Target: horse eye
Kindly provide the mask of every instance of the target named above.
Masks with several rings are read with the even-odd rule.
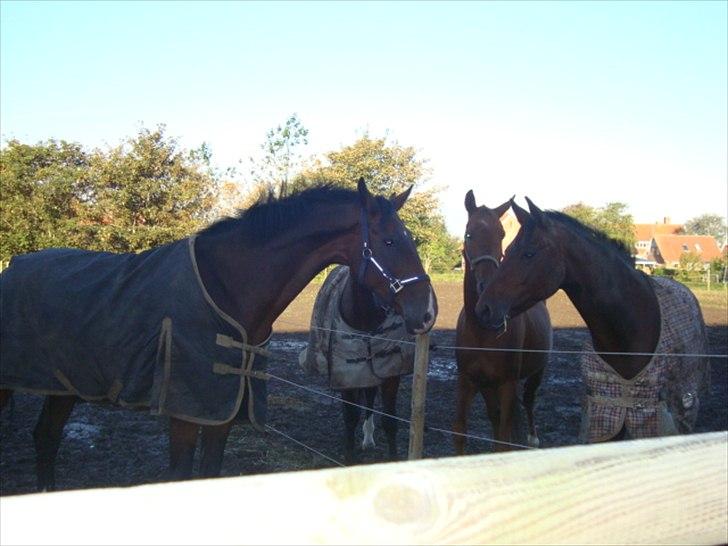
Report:
[[[465,238],[466,240],[471,238],[471,234],[470,233],[466,233],[465,236]]]
[[[527,258],[532,258],[535,254],[535,252],[529,251],[528,251],[524,253],[524,257]]]
[[[386,246],[390,246],[390,248],[394,244],[392,239],[385,239],[384,242]]]

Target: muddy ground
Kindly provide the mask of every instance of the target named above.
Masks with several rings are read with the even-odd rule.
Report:
[[[116,407],[82,403],[77,405],[66,428],[57,463],[57,487],[65,490],[83,488],[134,485],[161,481],[167,461],[167,424],[164,419]],[[343,460],[343,427],[341,403],[334,399],[318,396],[272,379],[269,384],[268,425],[337,461]],[[251,426],[234,426],[227,445],[222,475],[230,476],[332,467],[334,463],[278,434],[257,432]],[[582,390],[576,356],[553,354],[537,400],[536,416],[542,447],[546,448],[576,444],[580,417],[580,401]],[[31,492],[35,489],[34,453],[31,433],[43,399],[34,395],[16,394],[13,406],[0,414],[0,494],[7,495]],[[284,362],[270,363],[269,372],[289,380],[328,393],[325,378],[305,375],[297,366],[297,354],[305,343],[310,311],[318,287],[310,285],[277,321],[271,348]],[[427,425],[451,430],[455,406],[455,364],[453,350],[439,348],[432,351],[427,390]],[[712,393],[702,409],[696,432],[728,430],[728,363],[725,358],[713,358],[712,363]],[[555,329],[554,348],[558,350],[581,350],[588,333],[581,319],[563,294],[559,293],[548,302]],[[461,304],[461,284],[454,282],[436,284],[440,313],[431,341],[438,347],[454,346],[454,326]],[[714,354],[728,354],[728,321],[726,302],[703,307],[709,334],[709,351]],[[429,430],[424,437],[425,457],[451,456],[453,452],[451,435]],[[470,416],[469,433],[485,437],[492,435],[482,399],[476,399]],[[377,418],[376,448],[360,454],[364,463],[384,461],[386,442]],[[409,417],[411,377],[402,380],[398,405],[398,415]],[[492,446],[487,441],[471,440],[466,448],[469,453],[489,452]],[[407,426],[401,426],[398,437],[399,452],[406,456],[408,441]]]

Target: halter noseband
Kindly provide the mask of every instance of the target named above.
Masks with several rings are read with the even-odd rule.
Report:
[[[428,274],[421,275],[417,275],[403,279],[399,279],[393,275],[386,269],[374,258],[372,249],[369,245],[369,228],[367,215],[364,205],[361,208],[361,219],[360,223],[362,232],[362,239],[363,243],[362,252],[362,265],[359,269],[358,281],[362,285],[368,263],[371,262],[377,270],[389,283],[389,289],[393,296],[397,294],[404,289],[407,285],[422,281],[430,281]]]
[[[465,247],[464,251],[470,265],[470,268],[473,269],[476,264],[485,261],[490,261],[498,268],[500,264],[500,260],[489,254],[485,254],[472,259],[467,251],[467,247]]]

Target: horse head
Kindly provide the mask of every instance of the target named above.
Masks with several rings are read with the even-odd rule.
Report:
[[[528,212],[511,200],[511,205],[521,226],[520,230],[506,252],[498,269],[480,295],[475,310],[479,322],[485,327],[497,330],[502,329],[510,317],[516,316],[540,301],[545,300],[558,290],[564,280],[565,270],[563,256],[563,246],[559,243],[558,233],[550,218],[526,197],[529,207]]]
[[[511,204],[510,200],[492,209],[485,206],[477,206],[473,192],[469,189],[465,198],[465,207],[468,213],[468,220],[465,231],[463,252],[466,262],[468,273],[474,276],[476,291],[478,295],[482,293],[499,266],[502,258],[502,244],[505,232],[500,220]]]
[[[363,179],[357,183],[361,209],[360,224],[361,244],[359,257],[351,260],[350,266],[359,283],[369,288],[383,306],[391,307],[403,317],[407,331],[412,334],[427,333],[434,324],[437,314],[437,301],[428,276],[424,270],[411,235],[397,213],[407,200],[412,187],[388,199],[382,196],[375,196],[370,193]]]

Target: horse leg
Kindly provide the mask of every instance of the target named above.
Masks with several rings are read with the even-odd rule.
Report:
[[[64,427],[78,398],[74,396],[49,395],[45,398],[42,410],[34,430],[33,435],[36,453],[36,464],[37,486],[39,491],[52,491],[56,489],[55,478],[55,461],[62,437]]]
[[[460,434],[465,434],[467,430],[467,420],[471,404],[476,391],[476,386],[463,374],[458,374],[458,381],[456,417],[453,426],[453,432],[460,433],[453,436],[454,448],[457,455],[463,455],[466,442],[466,438]]]
[[[373,448],[375,447],[374,434],[375,427],[374,422],[374,415],[371,410],[374,406],[377,389],[376,387],[371,387],[363,389],[365,396],[365,404],[368,409],[364,412],[363,434],[362,449]]]
[[[232,420],[220,425],[206,425],[201,427],[202,431],[202,439],[201,443],[202,455],[200,470],[201,477],[206,478],[218,477],[220,474],[225,446],[232,424]]]
[[[511,443],[513,434],[513,418],[517,401],[517,380],[514,379],[500,384],[498,388],[498,400],[500,407],[500,420],[499,425],[496,431],[496,439],[502,442],[506,442]],[[503,451],[509,451],[511,447],[503,443],[497,443],[494,450],[498,452]]]
[[[193,462],[198,434],[200,426],[196,424],[171,417],[169,427],[169,438],[170,460],[167,479],[176,480],[183,480],[192,478]]]
[[[359,407],[346,402],[358,403],[358,399],[359,389],[347,389],[341,391],[343,406],[343,413],[345,428],[344,436],[345,452],[345,463],[348,465],[356,463],[355,452],[355,430],[359,420],[360,412]]]
[[[500,406],[497,386],[491,385],[484,385],[480,390],[482,396],[485,404],[489,420],[490,420],[493,437],[497,438],[501,417]]]
[[[523,402],[527,415],[529,432],[528,433],[528,445],[532,447],[538,447],[540,443],[537,432],[534,416],[534,409],[536,392],[542,380],[544,370],[543,368],[526,378],[524,386]]]
[[[12,391],[8,389],[0,389],[0,411],[3,411],[2,410],[12,397]]]
[[[397,447],[397,437],[398,421],[394,418],[387,415],[397,416],[396,415],[396,408],[397,396],[400,383],[400,376],[393,376],[384,380],[381,387],[383,412],[389,414],[382,416],[382,426],[385,432],[387,438],[389,450],[389,460],[394,461],[399,459]]]

